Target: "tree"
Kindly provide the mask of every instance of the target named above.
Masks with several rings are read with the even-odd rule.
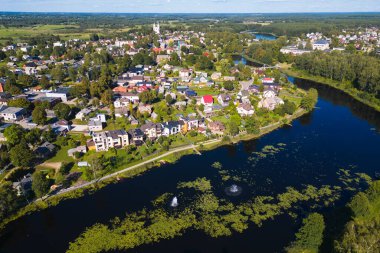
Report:
[[[300,106],[302,107],[300,108],[306,109],[304,110],[311,111],[314,107],[314,103],[313,99],[307,96],[303,98],[302,98]]]
[[[232,91],[234,89],[234,85],[232,81],[226,81],[226,83],[225,81],[223,85],[224,89],[225,89],[229,91]]]
[[[41,171],[36,171],[32,176],[32,189],[36,196],[36,197],[40,198],[44,196],[49,192],[50,186],[50,181],[45,173]]]
[[[40,143],[41,141],[41,137],[42,133],[41,129],[37,128],[34,128],[25,134],[25,138],[26,142],[32,145],[35,145]]]
[[[54,108],[55,115],[60,119],[64,119],[68,120],[71,112],[71,109],[69,105],[62,103],[58,103]]]
[[[94,33],[95,34],[91,34],[90,36],[90,40],[93,41],[99,41],[99,35]]]
[[[32,86],[34,82],[34,78],[32,76],[28,75],[22,75],[19,77],[19,81],[23,87],[28,87]]]
[[[108,89],[102,93],[101,97],[101,101],[104,105],[108,105],[112,104],[113,93],[111,89]]]
[[[247,131],[247,133],[252,134],[258,134],[260,131],[260,125],[259,121],[252,117],[248,117],[246,120],[245,126]]]
[[[34,156],[32,152],[30,150],[28,146],[25,142],[21,142],[21,143],[16,145],[10,149],[10,159],[13,164],[13,165],[23,167],[31,167]]]
[[[358,217],[366,215],[370,210],[370,205],[369,201],[367,197],[364,193],[360,192],[354,196],[348,206],[356,217]]]
[[[26,132],[20,125],[14,124],[5,129],[4,132],[4,136],[9,144],[11,145],[15,145],[21,142],[24,138],[24,136]]]
[[[166,102],[170,105],[173,103],[173,99],[171,95],[169,94],[168,93],[165,97]]]
[[[12,77],[7,79],[4,88],[4,90],[8,92],[13,95],[17,95],[22,93],[22,91],[18,86],[15,79]]]
[[[40,80],[39,82],[42,88],[45,89],[46,89],[50,87],[50,82],[48,78],[44,75],[43,75]]]
[[[296,105],[294,103],[287,100],[285,100],[283,106],[282,105],[283,109],[283,110],[286,114],[291,115],[295,112],[296,108]]]
[[[296,234],[296,241],[291,244],[292,245],[285,250],[289,253],[313,252],[317,253],[321,244],[323,240],[323,234],[325,227],[323,216],[317,213],[311,213],[307,218],[303,219],[302,226]]]
[[[16,211],[20,204],[20,201],[17,195],[17,193],[13,188],[11,183],[6,181],[0,185],[0,220],[3,220],[8,216]]]
[[[70,79],[71,79],[71,81],[75,82],[77,78],[77,71],[72,67],[71,66],[68,70],[68,74]]]
[[[151,90],[153,91],[145,91],[139,94],[139,98],[142,103],[146,104],[150,104],[154,102],[157,98],[157,96],[155,90]]]
[[[45,109],[41,106],[36,106],[32,113],[32,118],[33,122],[39,125],[44,125],[47,121],[47,115]]]
[[[238,134],[239,132],[239,128],[235,121],[233,121],[231,120],[228,124],[228,131],[230,135],[234,136]]]
[[[51,75],[53,79],[59,82],[63,82],[62,81],[64,78],[64,73],[63,69],[61,65],[57,65],[56,67],[51,70]]]
[[[14,107],[18,107],[26,109],[30,109],[31,105],[31,104],[27,99],[23,98],[17,98],[13,99],[8,102],[8,106]]]

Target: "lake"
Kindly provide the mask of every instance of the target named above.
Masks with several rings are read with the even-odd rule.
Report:
[[[277,37],[273,35],[269,34],[257,33],[253,33],[254,36],[255,34],[256,39],[259,40],[265,40],[272,41],[277,39]]]
[[[75,240],[85,228],[96,223],[106,223],[116,216],[123,217],[126,213],[152,207],[151,201],[161,194],[168,192],[176,195],[180,206],[186,205],[186,201],[181,190],[177,189],[178,182],[194,180],[199,177],[205,177],[211,181],[215,195],[221,198],[229,198],[236,203],[258,195],[275,195],[282,192],[289,186],[299,189],[308,184],[316,186],[341,184],[338,174],[339,169],[344,168],[374,176],[376,172],[380,172],[379,164],[380,160],[380,114],[340,92],[328,87],[301,80],[292,80],[301,88],[316,87],[319,92],[319,99],[315,110],[294,121],[291,126],[285,126],[256,140],[241,142],[235,145],[227,145],[204,153],[200,156],[196,155],[185,156],[176,163],[152,169],[139,176],[108,186],[91,195],[63,202],[57,206],[21,218],[9,224],[4,236],[0,238],[0,251],[5,253],[28,252],[64,252],[68,247],[69,242]],[[300,226],[300,219],[306,215],[301,213],[299,219],[294,219],[287,215],[281,215],[272,220],[264,222],[262,227],[251,226],[241,234],[235,233],[229,237],[214,239],[200,231],[190,230],[182,236],[169,240],[164,240],[157,244],[145,245],[126,252],[245,252],[279,252],[294,239],[294,234]],[[272,156],[260,159],[253,163],[251,159],[255,151],[260,151],[267,146],[276,146],[281,143],[284,148]],[[245,180],[234,180],[222,181],[217,171],[210,165],[218,160],[231,175]],[[225,195],[224,189],[234,183],[238,184],[244,190],[239,197],[230,197]],[[334,208],[342,207],[353,193],[346,193]],[[328,213],[332,208],[319,210]]]

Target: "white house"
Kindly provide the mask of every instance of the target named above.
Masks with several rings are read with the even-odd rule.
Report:
[[[90,109],[86,108],[84,108],[75,115],[75,118],[80,120],[84,120],[84,119],[91,111]]]
[[[276,97],[276,92],[272,90],[265,90],[263,93],[263,97],[266,98],[272,98]]]
[[[259,100],[258,107],[261,108],[265,108],[269,110],[273,110],[279,105],[284,104],[284,102],[281,98],[277,97],[269,97],[267,98],[263,98],[260,102]]]
[[[313,50],[323,50],[321,51],[329,49],[329,45],[330,46],[328,41],[326,40],[319,40],[313,43]]]
[[[90,119],[88,123],[88,127],[89,131],[95,132],[97,131],[101,131],[103,130],[103,126],[102,122],[98,120]]]
[[[129,107],[130,102],[131,101],[125,98],[119,98],[115,100],[114,103],[114,107],[117,108],[122,108]]]
[[[223,106],[224,107],[228,106],[230,102],[232,99],[230,95],[226,94],[220,94],[217,99],[219,104]]]
[[[150,139],[155,139],[161,136],[162,130],[162,125],[159,123],[155,123],[149,122],[141,126],[141,131]]]
[[[174,135],[181,132],[181,127],[182,129],[181,123],[178,121],[168,121],[170,122],[166,122],[163,124],[163,128],[162,135],[167,136]]]
[[[24,116],[26,112],[25,109],[16,107],[6,107],[6,108],[0,111],[0,115],[4,120],[5,121],[16,121],[21,120]]]
[[[237,106],[237,111],[240,116],[252,116],[254,114],[254,110],[252,106],[250,105],[252,104],[245,103],[241,103],[243,104],[239,104],[238,108]]]
[[[124,130],[116,130],[112,131],[107,131],[93,134],[93,139],[97,153],[99,151],[108,151],[110,147],[111,148],[120,148],[129,145],[129,140],[128,133]]]

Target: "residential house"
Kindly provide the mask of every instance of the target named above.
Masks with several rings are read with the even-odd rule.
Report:
[[[188,97],[193,97],[197,96],[197,94],[194,90],[188,89],[185,91],[185,95]]]
[[[166,122],[163,124],[163,128],[162,135],[167,136],[174,135],[181,132],[182,128],[182,125],[180,121],[168,121],[170,122]]]
[[[328,41],[326,40],[318,40],[314,42],[312,46],[313,46],[313,50],[323,50],[321,51],[328,50],[330,47],[330,45]]]
[[[218,121],[213,121],[215,122],[210,122],[208,123],[208,127],[213,134],[219,135],[223,135],[226,128],[225,127],[223,123]]]
[[[12,187],[17,191],[17,195],[20,196],[27,193],[27,192],[32,190],[32,176],[29,172],[28,174],[24,176],[21,180],[12,183]]]
[[[75,148],[70,149],[67,151],[68,155],[68,156],[73,157],[74,157],[75,153],[80,153],[82,154],[87,153],[87,146],[85,145],[81,146],[79,146]]]
[[[117,98],[114,102],[114,107],[117,108],[125,108],[129,107],[130,102],[131,101],[125,98]]]
[[[103,123],[101,121],[94,118],[90,119],[88,123],[88,127],[89,131],[94,132],[98,131],[102,131],[103,129]]]
[[[216,80],[217,80],[221,79],[222,75],[222,73],[220,72],[214,72],[213,74],[212,72],[211,79],[215,81]]]
[[[263,97],[266,98],[272,98],[276,97],[277,94],[276,93],[274,90],[265,90],[263,93]]]
[[[251,104],[245,103],[241,103],[243,104],[239,104],[238,108],[237,106],[237,111],[240,116],[252,116],[254,114],[254,110]]]
[[[162,132],[162,125],[159,123],[157,123],[149,122],[141,126],[141,131],[150,139],[155,139],[161,136]]]
[[[181,121],[185,122],[184,123],[184,129],[183,127],[184,132],[191,131],[189,130],[194,130],[198,129],[199,125],[199,120],[195,117],[187,116],[189,117],[180,117]]]
[[[5,120],[3,121],[10,121],[8,122],[18,121],[22,119],[23,119],[26,114],[26,110],[24,108],[12,107],[6,107],[6,108],[1,110],[0,112],[0,116]]]
[[[36,148],[38,149],[34,150],[35,155],[39,158],[47,158],[53,154],[56,148],[52,143],[48,142],[45,142],[40,146]]]
[[[192,73],[192,70],[188,69],[183,69],[179,71],[179,75],[180,79],[184,82],[190,82]]]
[[[223,79],[225,81],[234,81],[237,79],[233,76],[224,76]]]
[[[156,60],[157,64],[163,63],[164,62],[170,61],[171,57],[170,55],[157,55]]]
[[[137,146],[141,146],[144,142],[144,132],[139,128],[135,128],[137,129],[132,129],[128,131],[128,132],[130,136],[130,143],[132,143]]]
[[[70,89],[65,87],[61,87],[63,88],[58,88],[54,91],[52,91],[46,92],[46,97],[52,97],[59,98],[63,101],[61,102],[67,102],[69,97],[69,93]]]
[[[152,107],[153,106],[149,105],[140,104],[138,107],[138,111],[142,114],[146,114],[150,115],[152,112]]]
[[[265,108],[269,110],[273,110],[279,105],[284,104],[284,102],[281,98],[277,97],[269,97],[267,98],[263,98],[260,102],[259,100],[258,107],[261,108]]]
[[[138,94],[131,93],[127,92],[128,93],[119,93],[120,98],[128,100],[133,103],[137,103],[139,102],[139,98]]]
[[[201,99],[201,104],[205,105],[206,106],[212,106],[213,104],[213,97],[210,95],[204,95]]]
[[[250,103],[249,97],[250,95],[248,90],[242,90],[237,94],[237,98],[240,102],[245,103]]]
[[[228,106],[230,102],[231,100],[232,102],[232,99],[230,95],[228,94],[220,94],[217,99],[219,104],[224,107]]]
[[[76,114],[75,117],[77,119],[83,121],[88,114],[91,113],[92,110],[88,109],[89,108],[85,108],[83,109]]]
[[[97,152],[102,151],[107,151],[111,148],[121,148],[126,146],[129,145],[129,138],[128,133],[124,130],[115,130],[111,131],[107,131],[93,134],[93,141],[95,145],[95,148]]]

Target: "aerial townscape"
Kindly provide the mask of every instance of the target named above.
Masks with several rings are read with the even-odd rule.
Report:
[[[0,12],[0,252],[149,252],[380,252],[380,147],[380,14],[374,11],[331,13],[334,9],[319,13],[260,14],[186,13],[170,9],[169,14],[125,13],[98,13],[86,5],[77,10],[46,8],[23,12],[29,2],[6,3],[7,12]],[[224,5],[229,6],[231,1],[199,3],[200,8]],[[177,0],[157,5],[158,13],[168,6],[177,6]],[[38,1],[35,9],[49,3]],[[282,7],[280,2],[267,1]]]

